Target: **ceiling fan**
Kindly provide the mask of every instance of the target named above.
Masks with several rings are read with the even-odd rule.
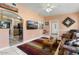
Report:
[[[53,8],[57,7],[53,4],[51,3],[43,3],[42,6],[43,10],[44,10],[49,13],[50,12],[54,9]]]

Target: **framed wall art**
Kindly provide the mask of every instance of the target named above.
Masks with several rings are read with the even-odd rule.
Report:
[[[25,23],[27,24],[27,29],[38,29],[38,22],[29,20]]]
[[[66,27],[70,27],[71,25],[75,23],[76,22],[72,19],[68,17],[63,21],[63,23]]]

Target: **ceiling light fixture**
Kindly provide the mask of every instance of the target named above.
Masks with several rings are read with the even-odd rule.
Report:
[[[45,11],[49,13],[50,12],[54,9],[53,8],[57,7],[55,6],[51,3],[44,3],[42,6]]]

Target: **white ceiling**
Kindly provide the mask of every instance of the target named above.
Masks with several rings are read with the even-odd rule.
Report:
[[[56,6],[56,8],[52,8],[54,9],[49,13],[46,12],[42,7],[42,3],[24,3],[21,5],[25,5],[24,6],[29,8],[35,12],[37,12],[41,15],[46,16],[50,16],[55,15],[68,13],[79,12],[79,3],[54,3],[52,4]]]

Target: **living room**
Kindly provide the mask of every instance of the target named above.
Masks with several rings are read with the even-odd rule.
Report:
[[[68,54],[66,55],[71,54],[78,54],[78,53],[75,47],[79,48],[78,47],[77,43],[76,46],[71,47],[70,45],[66,46],[65,46],[63,45],[65,44],[69,44],[65,42],[68,41],[72,42],[74,39],[75,41],[76,42],[75,38],[76,39],[78,39],[79,33],[78,34],[79,30],[78,31],[79,27],[78,25],[79,21],[79,15],[78,6],[79,4],[75,3],[76,4],[72,3],[64,3],[66,4],[62,3],[44,3],[46,4],[40,3],[19,3],[14,4],[17,5],[14,7],[18,8],[18,13],[15,13],[22,17],[23,31],[22,29],[23,33],[23,38],[21,43],[19,43],[19,47],[17,43],[17,47],[23,51],[24,52],[30,55],[30,54],[33,55],[45,55],[43,54],[50,55],[57,55],[61,54],[61,55],[65,54],[63,55]],[[9,44],[9,34],[10,36],[8,29],[2,29],[4,28],[0,29],[1,31],[1,32],[0,36],[1,35],[3,36],[4,34],[1,33],[7,33],[5,34],[6,37],[2,39],[4,39],[4,40],[1,40],[0,43],[1,41],[1,45],[0,47],[3,48],[9,46],[7,47],[11,46]],[[6,8],[2,8],[1,6],[1,10],[3,10]],[[61,50],[65,51],[63,52],[65,53],[60,53],[62,52]],[[37,47],[36,48],[32,47],[33,46]],[[11,12],[9,9],[8,12]],[[1,19],[3,18],[1,15]],[[41,52],[43,51],[45,50],[45,52]],[[6,40],[5,40],[6,38],[8,39]],[[42,49],[44,50],[39,50]],[[8,5],[10,5],[9,3]],[[3,14],[5,14],[4,12]],[[14,45],[16,45],[15,43]],[[53,44],[53,48],[52,46]],[[63,48],[63,46],[65,47]],[[34,50],[32,49],[34,48]],[[61,47],[62,49],[60,49]],[[37,51],[38,49],[38,53]],[[50,10],[51,9],[53,10]],[[30,50],[32,51],[29,51]]]

